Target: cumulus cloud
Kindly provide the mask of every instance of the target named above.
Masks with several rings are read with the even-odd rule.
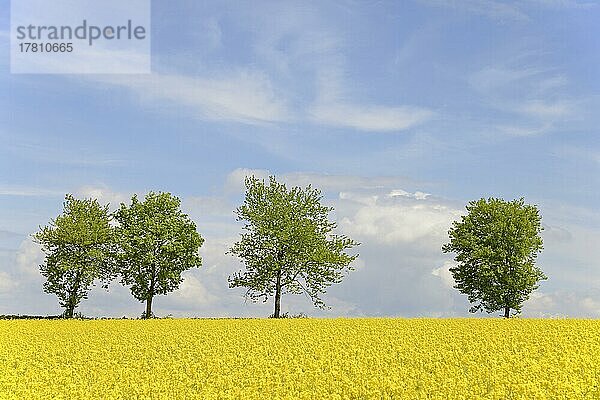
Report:
[[[126,193],[115,191],[105,185],[99,186],[91,186],[87,185],[79,188],[75,193],[78,197],[97,199],[100,204],[110,204],[111,208],[115,208],[119,206],[120,203],[128,203],[131,198],[132,193]]]
[[[260,169],[238,168],[233,171],[227,175],[225,183],[225,187],[226,191],[231,192],[235,191],[235,192],[244,190],[244,182],[246,177],[254,176],[260,179],[267,179],[271,173],[267,170]]]
[[[453,288],[456,283],[449,269],[458,265],[454,262],[450,261],[446,261],[442,266],[431,271],[432,275],[439,277],[444,285],[449,288]]]
[[[1,271],[0,272],[0,294],[9,293],[15,289],[18,285],[15,281],[13,277],[8,274],[7,272]]]
[[[40,245],[34,242],[31,238],[27,238],[20,245],[16,255],[16,262],[18,271],[26,277],[26,279],[40,280],[39,265],[43,262],[45,257]]]
[[[590,290],[579,291],[567,290],[541,291],[532,293],[529,300],[524,304],[523,313],[526,316],[549,318],[600,318],[600,290]]]
[[[412,201],[399,201],[398,195],[391,199],[371,198],[372,202],[365,203],[352,215],[344,217],[340,223],[341,229],[362,238],[382,243],[393,245],[399,242],[433,242],[441,244],[452,222],[460,216],[460,211],[436,202],[426,202],[422,200]]]
[[[216,301],[219,298],[208,292],[200,277],[198,277],[195,271],[187,271],[183,276],[184,279],[180,287],[172,295],[167,298],[172,305],[174,303],[181,306],[188,307],[191,305],[204,307]]]
[[[430,194],[419,191],[417,191],[414,193],[410,193],[405,191],[401,189],[395,189],[388,193],[389,198],[390,197],[395,197],[399,196],[413,198],[419,200],[425,200]]]

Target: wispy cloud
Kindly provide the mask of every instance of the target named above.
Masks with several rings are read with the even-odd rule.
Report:
[[[497,64],[484,66],[467,78],[469,85],[477,95],[481,96],[482,103],[491,109],[500,112],[499,122],[493,127],[497,133],[513,136],[529,136],[542,135],[557,129],[563,125],[565,121],[572,121],[580,117],[582,110],[582,101],[569,92],[569,78],[557,68],[544,64],[540,59],[540,55],[536,54],[534,60],[529,59],[534,55],[529,51],[521,49],[516,54]],[[513,116],[510,120],[506,118],[506,114]]]
[[[555,149],[555,154],[559,156],[564,158],[573,159],[590,162],[597,163],[600,167],[600,149],[586,148],[577,147],[575,146],[563,145]]]
[[[48,197],[63,196],[66,192],[61,190],[47,189],[43,188],[26,186],[22,186],[0,185],[0,196],[10,196],[33,197]]]
[[[312,122],[329,126],[354,129],[362,131],[377,132],[395,132],[405,130],[429,120],[435,113],[427,108],[408,105],[401,105],[393,106],[354,102],[355,95],[345,81],[343,63],[336,62],[318,70],[317,89],[317,98],[315,102],[308,110],[308,117]]]
[[[552,129],[553,125],[549,123],[540,124],[530,124],[510,125],[506,125],[502,124],[495,127],[495,131],[501,134],[508,136],[521,137],[534,136],[538,136],[542,135],[546,133]]]
[[[59,147],[54,143],[45,139],[31,140],[27,141],[19,139],[24,135],[11,136],[11,140],[5,145],[4,150],[9,152],[18,157],[33,160],[37,162],[51,163],[63,165],[84,166],[111,167],[122,166],[126,164],[125,160],[112,155],[103,155],[82,146],[75,149],[67,151],[64,147]],[[9,137],[9,135],[0,133],[0,137]]]
[[[461,0],[451,1],[445,0],[418,0],[420,3],[432,6],[448,8],[468,13],[488,17],[497,20],[527,21],[530,18],[515,5],[509,3],[490,0]]]
[[[275,17],[269,16],[269,22],[266,27],[257,32],[257,41],[254,47],[258,55],[264,58],[281,77],[285,78],[300,67],[305,71],[313,71],[310,75],[314,80],[315,98],[314,102],[306,106],[302,104],[298,108],[299,117],[315,124],[371,132],[391,132],[405,130],[425,121],[434,114],[428,109],[408,104],[378,104],[374,102],[359,101],[355,99],[364,97],[364,93],[357,93],[355,86],[346,77],[347,68],[346,51],[350,46],[343,34],[336,30],[335,25],[322,20],[308,4],[300,7],[294,6],[276,7],[274,13]]]
[[[415,185],[416,182],[406,177],[398,176],[382,176],[372,177],[352,175],[340,175],[319,173],[301,172],[289,172],[277,177],[292,186],[299,186],[304,187],[310,184],[326,192],[334,192],[336,193],[351,190],[382,190],[391,194],[399,192],[392,192],[400,186]],[[271,171],[260,169],[238,168],[229,173],[226,179],[225,188],[226,192],[239,191],[243,191],[245,177],[254,176],[260,179],[265,179],[272,175]]]
[[[583,9],[596,7],[599,5],[597,2],[589,1],[567,0],[522,0],[518,2],[525,5],[531,5],[541,7],[552,8],[556,9],[575,8]]]
[[[543,69],[530,67],[528,68],[511,68],[500,65],[498,66],[488,66],[481,69],[470,76],[468,80],[470,85],[479,92],[485,93],[499,89],[513,84],[517,84],[522,81],[539,75],[545,72]]]
[[[311,119],[316,122],[327,125],[341,127],[346,127],[364,131],[368,131],[391,132],[405,130],[421,123],[431,118],[433,112],[424,108],[405,106],[390,107],[386,106],[370,105],[342,104],[324,104],[314,106],[310,112]]]
[[[158,104],[165,103],[163,108],[169,109],[169,104],[186,107],[195,117],[206,120],[228,120],[251,124],[262,124],[272,122],[289,121],[292,116],[283,98],[277,94],[269,78],[266,74],[256,71],[241,70],[228,74],[221,74],[209,77],[194,77],[174,74],[174,75],[155,74],[146,76],[140,75],[125,77],[108,75],[96,76],[92,79],[108,84],[119,86],[129,89],[135,95],[145,102],[154,102]]]
[[[555,119],[565,117],[574,113],[575,111],[575,106],[573,102],[565,101],[550,102],[541,100],[534,100],[526,102],[515,111],[534,117],[544,119]]]

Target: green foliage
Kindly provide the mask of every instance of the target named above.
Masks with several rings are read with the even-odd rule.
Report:
[[[42,245],[42,249],[46,255],[44,263],[40,267],[41,274],[47,279],[44,285],[44,291],[56,295],[61,306],[65,308],[65,316],[69,318],[73,317],[73,312],[82,300],[87,298],[88,293],[96,279],[102,280],[105,288],[112,276],[111,257],[113,246],[113,230],[110,224],[108,205],[102,206],[95,199],[76,199],[71,195],[66,195],[63,213],[33,235],[34,240]]]
[[[342,235],[336,235],[331,233],[337,224],[328,221],[328,214],[333,208],[321,205],[322,197],[320,191],[309,186],[305,188],[295,187],[288,190],[284,184],[279,183],[271,176],[268,184],[254,177],[246,178],[245,183],[247,188],[244,202],[236,211],[238,221],[244,221],[243,232],[239,241],[230,249],[230,253],[242,259],[245,265],[245,271],[240,271],[229,277],[229,287],[246,287],[246,297],[254,301],[275,295],[275,310],[274,317],[279,317],[279,296],[284,293],[297,294],[306,293],[317,307],[325,307],[320,297],[331,284],[341,282],[344,271],[353,269],[350,265],[359,255],[347,255],[344,251],[360,244]]]
[[[527,300],[531,292],[538,288],[538,282],[547,278],[535,264],[538,253],[543,249],[541,218],[537,206],[524,204],[524,198],[508,202],[501,199],[490,198],[471,202],[466,206],[468,214],[453,224],[449,232],[450,242],[441,247],[443,251],[456,253],[455,260],[459,264],[450,270],[456,282],[455,287],[468,296],[469,301],[475,304],[470,311],[484,310],[490,313],[504,309],[504,316],[508,318],[511,309],[520,312],[523,302]]]
[[[182,273],[188,269],[201,266],[201,258],[197,252],[205,240],[197,232],[195,223],[180,210],[180,200],[169,193],[159,193],[149,192],[141,203],[134,194],[129,205],[121,204],[120,209],[115,212],[115,218],[118,223],[116,230],[118,249],[116,256],[117,271],[123,284],[130,287],[132,295],[138,300],[147,302],[147,308],[144,317],[151,317],[151,302],[155,295],[164,295],[178,288],[183,280]]]

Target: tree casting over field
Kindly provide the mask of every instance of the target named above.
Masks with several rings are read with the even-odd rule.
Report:
[[[34,240],[42,245],[42,249],[46,255],[44,263],[40,267],[41,274],[47,279],[44,285],[44,292],[55,294],[58,298],[60,306],[65,308],[64,317],[72,318],[75,309],[83,299],[87,298],[88,293],[96,279],[101,279],[106,287],[111,276],[111,250],[113,246],[113,238],[108,206],[102,206],[94,199],[79,200],[70,195],[66,195],[64,205],[63,213],[33,235]]]
[[[229,277],[229,287],[247,287],[246,297],[254,301],[262,298],[265,302],[271,296],[275,297],[274,313],[272,317],[280,318],[281,295],[285,293],[297,294],[306,293],[316,307],[325,307],[320,296],[330,284],[341,282],[344,271],[353,269],[350,265],[359,255],[347,255],[344,251],[360,244],[344,236],[330,233],[336,228],[336,224],[328,221],[328,213],[334,209],[320,204],[322,197],[320,191],[309,186],[305,188],[295,187],[288,190],[284,184],[279,183],[271,176],[268,184],[254,177],[249,177],[245,179],[246,193],[244,204],[236,209],[237,220],[245,222],[241,239],[231,248],[230,253],[241,258],[245,265],[245,271],[240,271]]]
[[[195,223],[185,214],[180,211],[180,200],[169,193],[155,193],[151,192],[146,195],[144,202],[140,202],[135,194],[132,198],[130,205],[121,204],[120,209],[115,212],[115,218],[120,225],[115,228],[118,247],[116,258],[117,270],[123,285],[130,286],[131,292],[136,299],[146,303],[145,319],[152,317],[152,303],[154,296],[166,294],[177,289],[183,280],[182,275],[183,271],[202,265],[198,250],[205,240],[197,233]]]
[[[485,310],[489,313],[502,310],[507,319],[513,309],[519,314],[523,303],[528,299],[531,292],[538,288],[538,282],[547,278],[535,264],[538,253],[543,249],[541,236],[541,217],[536,206],[524,204],[524,198],[508,202],[501,199],[490,198],[470,202],[466,207],[468,214],[462,217],[460,222],[455,222],[449,232],[450,242],[441,247],[443,251],[456,253],[455,260],[459,264],[450,270],[460,292],[467,295],[470,302],[475,304],[469,311]]]

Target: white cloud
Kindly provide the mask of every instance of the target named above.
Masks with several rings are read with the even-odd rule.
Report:
[[[229,192],[234,192],[243,191],[245,186],[244,182],[246,177],[254,176],[260,179],[267,179],[271,173],[267,170],[260,169],[238,168],[233,171],[227,175],[225,183],[225,190]]]
[[[525,103],[516,110],[519,112],[534,117],[542,119],[555,119],[567,116],[573,113],[575,108],[573,104],[566,101],[550,102],[538,100],[525,102]]]
[[[370,194],[351,192],[340,192],[338,196],[340,200],[345,200],[350,201],[357,204],[369,206],[376,206],[377,202],[381,195],[375,194]]]
[[[549,8],[559,9],[570,8],[583,8],[581,9],[597,7],[599,4],[591,1],[565,0],[520,0],[523,4]]]
[[[208,292],[205,286],[195,272],[196,271],[188,271],[183,274],[183,281],[178,290],[168,297],[170,303],[174,302],[187,307],[193,304],[198,307],[204,307],[218,300],[218,297]]]
[[[123,166],[126,161],[109,154],[99,154],[97,150],[93,151],[86,145],[68,149],[62,144],[57,145],[56,141],[50,139],[46,136],[40,137],[36,140],[26,139],[26,134],[14,134],[3,148],[19,158],[26,158],[37,162],[79,166],[91,166],[110,167]]]
[[[421,3],[433,6],[448,8],[473,14],[482,15],[497,20],[503,21],[507,20],[516,21],[525,21],[529,20],[529,17],[515,5],[503,2],[492,0],[460,0],[454,1],[450,0],[419,0]]]
[[[340,223],[340,228],[344,231],[356,236],[359,240],[382,243],[393,245],[404,242],[415,242],[419,247],[426,246],[433,250],[441,245],[453,221],[459,217],[460,211],[435,202],[426,202],[420,201],[414,202],[397,201],[390,203],[383,202],[378,199],[372,204],[366,204],[358,209],[354,215],[344,217]]]
[[[538,312],[547,312],[547,310],[552,310],[556,306],[556,302],[554,296],[542,292],[536,291],[531,293],[530,298],[526,303],[527,311]]]
[[[442,266],[431,271],[432,275],[439,277],[444,285],[449,288],[453,288],[456,283],[450,271],[450,268],[454,267],[458,264],[452,261],[446,261]]]
[[[267,25],[257,33],[258,39],[255,49],[263,57],[280,73],[283,80],[289,79],[294,70],[300,68],[304,74],[308,71],[317,78],[314,83],[316,87],[314,103],[303,110],[302,116],[314,124],[353,129],[370,132],[390,132],[408,129],[431,118],[433,112],[425,108],[408,105],[386,105],[358,102],[352,99],[364,97],[364,93],[355,93],[354,85],[347,83],[345,49],[349,45],[342,34],[336,30],[334,25],[325,20],[310,6],[305,4],[301,6],[287,4],[280,7],[273,7]],[[296,82],[289,82],[293,86],[297,86]],[[301,86],[312,86],[311,82]],[[261,15],[256,18],[265,18]]]
[[[48,189],[44,188],[36,187],[21,186],[11,185],[0,185],[0,196],[11,196],[34,197],[46,197],[63,196],[67,192],[60,190]]]
[[[600,299],[596,297],[587,296],[582,299],[579,302],[583,309],[589,313],[597,317],[600,317]]]
[[[551,91],[564,87],[569,84],[569,79],[564,75],[558,75],[552,76],[548,78],[542,79],[539,83],[539,92],[544,93]]]
[[[87,185],[79,188],[75,193],[78,197],[90,198],[98,200],[100,204],[104,204],[109,203],[112,209],[118,207],[120,203],[128,203],[131,198],[132,194],[128,193],[124,193],[115,191],[106,186],[93,186]]]
[[[506,136],[523,137],[530,137],[543,135],[553,129],[553,123],[549,122],[538,123],[532,122],[527,122],[520,125],[499,125],[495,127],[495,131],[501,134]]]
[[[347,191],[357,189],[374,190],[400,186],[401,185],[414,184],[416,183],[407,178],[399,176],[378,176],[372,177],[353,175],[337,175],[313,173],[301,172],[283,174],[281,178],[290,185],[304,187],[310,184],[315,187],[324,191]]]
[[[367,190],[389,189],[403,185],[414,185],[415,182],[405,177],[399,176],[378,176],[372,177],[352,175],[343,175],[325,174],[306,172],[291,172],[277,175],[277,179],[282,181],[291,186],[296,186],[305,187],[310,184],[314,187],[326,192],[342,192],[356,189]],[[266,179],[271,175],[276,175],[269,170],[259,169],[239,168],[232,171],[226,178],[225,187],[227,191],[242,191],[244,188],[244,179],[248,176],[255,176],[260,179]]]
[[[520,69],[512,68],[508,68],[504,66],[488,66],[474,73],[468,80],[471,86],[478,91],[485,93],[495,91],[503,88],[509,85],[519,84],[522,81],[542,74],[544,70],[537,68],[524,68]]]
[[[400,106],[393,107],[372,105],[333,104],[318,104],[310,110],[310,116],[313,121],[326,125],[351,128],[364,131],[384,132],[405,130],[421,123],[431,118],[433,114],[430,110],[418,107]]]
[[[155,102],[163,108],[167,108],[165,102],[170,103],[179,107],[184,106],[196,117],[206,120],[224,120],[252,124],[287,121],[292,118],[284,99],[277,94],[269,78],[266,74],[256,71],[240,70],[228,74],[224,73],[203,77],[193,77],[175,74],[171,75],[160,74],[128,76],[124,77],[112,75],[96,76],[92,79],[104,83],[127,88],[144,102]]]
[[[18,285],[14,280],[7,272],[1,271],[0,272],[0,294],[9,293],[15,289]]]
[[[216,217],[231,217],[233,216],[231,204],[223,197],[217,196],[190,196],[182,199],[182,208],[187,211],[191,211],[191,215],[195,216],[199,219],[212,219]]]
[[[211,50],[218,48],[222,46],[222,30],[219,22],[216,18],[212,17],[204,20],[200,23],[201,27],[196,33],[199,37],[199,42]]]
[[[39,265],[43,263],[45,256],[41,249],[40,245],[34,242],[31,238],[27,238],[20,245],[16,255],[16,260],[18,271],[27,279],[31,279],[40,280]]]
[[[397,197],[397,196],[413,198],[419,200],[425,200],[428,196],[429,198],[430,194],[418,191],[414,193],[410,193],[405,191],[401,189],[396,189],[391,191],[388,195],[390,197]]]
[[[542,237],[546,240],[553,240],[559,242],[569,242],[573,240],[573,236],[571,232],[567,229],[559,226],[554,226],[543,224],[544,229],[542,233]]]
[[[526,316],[548,318],[596,318],[600,317],[600,297],[598,297],[599,292],[581,292],[562,290],[557,290],[546,292],[533,292],[528,301],[524,303],[523,314]]]
[[[577,160],[579,161],[583,160],[598,164],[600,164],[600,149],[578,147],[574,146],[562,145],[555,149],[555,153],[559,156],[564,158]]]
[[[507,61],[495,65],[483,67],[471,75],[468,79],[470,86],[483,97],[483,101],[490,107],[501,112],[504,120],[495,124],[494,128],[497,133],[510,136],[539,136],[559,129],[567,119],[571,122],[583,119],[582,112],[585,108],[581,99],[576,99],[569,95],[567,85],[569,81],[565,75],[558,73],[556,69],[546,66],[541,68],[539,61],[527,62],[531,57],[538,61],[541,55],[534,52],[522,51],[518,57],[508,57]],[[506,122],[505,113],[513,114],[510,123]]]

